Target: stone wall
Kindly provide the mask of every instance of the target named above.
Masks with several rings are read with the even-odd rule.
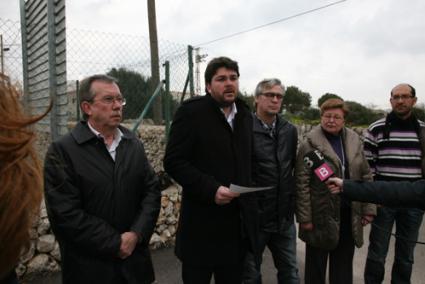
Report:
[[[145,147],[145,150],[153,168],[160,178],[162,192],[161,209],[156,228],[154,233],[150,241],[150,245],[152,249],[173,245],[175,240],[175,236],[181,201],[181,190],[180,186],[172,182],[164,172],[162,164],[165,148],[164,127],[145,125],[139,128],[140,135]],[[34,223],[34,227],[31,230],[31,242],[27,251],[22,255],[20,263],[17,268],[17,272],[20,278],[25,282],[37,275],[59,271],[60,255],[58,244],[51,230],[46,211],[43,203],[40,213],[40,215]],[[49,136],[43,133],[39,138],[38,147],[43,157],[49,143]],[[311,130],[312,126],[308,125],[297,126],[300,141],[305,134]],[[362,135],[363,128],[353,128],[357,133]]]

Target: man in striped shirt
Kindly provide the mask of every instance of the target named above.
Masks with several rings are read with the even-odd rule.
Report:
[[[414,88],[408,84],[400,84],[392,88],[390,102],[393,110],[387,116],[371,124],[368,129],[365,136],[364,147],[366,157],[376,180],[399,181],[415,181],[423,178],[424,171],[422,162],[425,152],[423,148],[425,141],[425,124],[417,119],[412,112],[414,106],[417,100]],[[371,229],[367,260],[364,275],[366,284],[373,283],[382,283],[385,271],[385,260],[387,255],[392,227],[395,221],[397,239],[395,245],[395,257],[392,269],[391,279],[392,283],[409,283],[412,270],[415,242],[418,238],[418,234],[423,215],[423,211],[416,209],[385,207],[380,207]]]

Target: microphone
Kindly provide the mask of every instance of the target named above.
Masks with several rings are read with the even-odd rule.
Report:
[[[315,150],[309,152],[305,155],[303,160],[305,165],[313,170],[315,174],[320,180],[322,182],[326,181],[328,178],[334,175],[333,171],[325,161],[325,160],[321,152],[317,150]]]

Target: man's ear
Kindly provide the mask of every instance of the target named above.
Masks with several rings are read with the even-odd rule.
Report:
[[[92,106],[89,102],[85,101],[83,101],[80,105],[80,107],[83,112],[88,115],[91,115],[92,109],[91,111],[91,106]]]

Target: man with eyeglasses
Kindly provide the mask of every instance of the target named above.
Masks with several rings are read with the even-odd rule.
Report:
[[[147,159],[142,142],[131,132],[120,124],[125,101],[114,78],[104,75],[94,75],[81,81],[79,95],[80,106],[84,117],[71,132],[52,143],[46,155],[45,164],[45,197],[47,210],[52,229],[59,243],[62,261],[62,283],[154,283],[154,273],[148,246],[160,209],[160,192],[157,178]]]
[[[393,181],[415,181],[423,178],[425,171],[424,157],[425,153],[425,124],[417,119],[412,111],[417,100],[415,90],[410,84],[399,84],[392,89],[390,100],[392,111],[385,117],[371,124],[366,132],[364,144],[364,150],[374,176],[374,180]],[[412,271],[412,266],[414,262],[414,249],[423,216],[423,211],[419,209],[411,209],[382,206],[378,208],[378,213],[373,223],[369,238],[370,242],[364,275],[365,283],[382,283],[385,272],[385,262],[388,250],[391,231],[394,223],[396,224],[396,234],[400,237],[396,239],[394,261],[391,274],[391,282],[400,284],[409,283]]]
[[[262,284],[261,270],[262,254],[267,246],[271,251],[277,272],[277,283],[294,284],[299,283],[299,279],[296,255],[296,230],[294,222],[294,201],[295,189],[294,172],[297,144],[297,129],[280,115],[285,88],[279,79],[273,78],[260,81],[255,90],[255,113],[253,117],[253,152],[252,156],[253,170],[252,180],[255,185],[262,187],[273,187],[269,190],[256,193],[258,199],[260,227],[259,240],[260,255],[258,260],[252,253],[248,253],[245,261],[244,284]]]

